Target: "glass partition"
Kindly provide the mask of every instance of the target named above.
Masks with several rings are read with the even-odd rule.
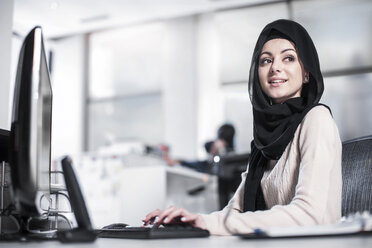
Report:
[[[363,74],[337,77],[331,77],[325,78],[325,89],[322,102],[330,106],[332,110],[333,116],[337,124],[342,141],[372,134],[372,115],[370,114],[372,107],[372,102],[371,98],[372,94],[372,73],[367,74]]]
[[[161,94],[156,94],[152,95],[147,95],[125,98],[113,99],[109,101],[101,101],[91,102],[89,105],[89,138],[89,150],[95,150],[102,146],[112,144],[116,142],[135,141],[154,143],[159,143],[163,141],[163,132],[164,132],[162,103]]]
[[[95,150],[99,147],[117,142],[132,140],[143,142],[161,142],[163,138],[163,124],[162,91],[165,52],[164,51],[164,23],[157,22],[148,24],[111,30],[92,34],[90,38],[90,64],[88,118],[88,150]]]
[[[101,32],[92,35],[90,41],[91,45],[89,98],[94,99],[139,94],[155,91],[161,89],[164,54],[164,28],[161,22],[146,25]]]
[[[371,27],[372,21],[372,1],[362,0],[323,0],[321,1],[293,1],[293,10],[294,20],[299,22],[305,26],[313,39],[318,51],[321,63],[322,71],[328,71],[350,69],[364,67],[368,67],[372,68],[372,49],[370,49],[372,42],[372,31]]]
[[[248,74],[254,47],[260,32],[266,24],[277,19],[288,18],[288,6],[284,3],[277,3],[273,4],[254,7],[220,12],[215,13],[215,21],[218,32],[218,37],[220,45],[220,80],[224,83],[246,81],[248,77]]]

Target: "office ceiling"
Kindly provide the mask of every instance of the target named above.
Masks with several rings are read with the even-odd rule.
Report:
[[[25,35],[34,25],[41,25],[43,28],[44,36],[51,38],[57,38],[82,33],[114,27],[134,24],[154,20],[158,20],[183,16],[228,8],[258,4],[266,2],[274,2],[271,0],[106,0],[102,1],[98,0],[14,0],[14,21],[13,30],[21,35]]]

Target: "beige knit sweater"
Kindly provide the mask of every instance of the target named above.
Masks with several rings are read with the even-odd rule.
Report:
[[[242,181],[235,194],[226,207],[222,210],[206,215],[202,215],[207,225],[207,229],[214,235],[229,235],[224,223],[226,213],[231,209],[226,225],[235,233],[250,233],[256,228],[266,229],[271,227],[300,226],[333,223],[341,217],[341,196],[342,188],[341,165],[341,157],[342,147],[337,127],[328,109],[323,106],[316,106],[305,117],[297,129],[293,139],[288,145],[280,159],[276,161],[270,161],[269,168],[264,174],[261,183],[262,188],[268,210],[242,213],[243,205],[244,187],[246,174],[248,170],[242,174]]]

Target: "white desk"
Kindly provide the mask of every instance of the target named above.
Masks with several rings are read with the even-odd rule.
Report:
[[[84,247],[95,248],[147,248],[151,247],[152,248],[160,247],[165,248],[191,248],[203,247],[212,248],[248,248],[315,248],[359,248],[372,247],[372,235],[368,236],[363,236],[323,238],[275,239],[277,240],[243,240],[236,237],[214,237],[194,239],[179,239],[157,240],[141,240],[119,239],[97,239],[94,243],[80,244],[64,244],[54,241],[23,243],[14,242],[8,243],[1,242],[0,246],[8,248],[18,248],[22,247],[33,248],[53,248],[62,247],[66,248],[73,247],[86,248]]]

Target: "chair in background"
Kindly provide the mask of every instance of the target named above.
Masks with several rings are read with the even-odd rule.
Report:
[[[223,209],[231,198],[241,182],[241,175],[247,168],[248,163],[250,155],[249,153],[245,153],[241,154],[231,154],[224,156],[219,157],[219,161],[214,164],[214,172],[218,177],[218,185],[219,207],[221,209]]]
[[[345,216],[358,212],[368,211],[372,214],[372,135],[343,142],[342,161],[342,175],[343,179],[342,200],[342,215]]]

